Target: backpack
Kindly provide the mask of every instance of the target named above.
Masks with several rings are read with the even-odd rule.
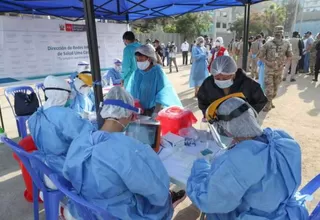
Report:
[[[39,102],[36,94],[33,91],[31,94],[27,94],[22,92],[16,92],[14,96],[14,109],[17,116],[24,116],[31,115],[35,112],[36,112],[39,106]]]

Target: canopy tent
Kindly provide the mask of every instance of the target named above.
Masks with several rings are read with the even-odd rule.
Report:
[[[247,4],[253,4],[264,1],[262,0],[93,0],[94,12],[96,18],[123,21],[132,21],[140,19],[157,18],[155,17],[171,16],[181,14],[211,10],[234,6],[244,6]],[[48,15],[66,18],[72,18],[75,20],[85,18],[84,9],[82,1],[76,0],[0,0],[0,12],[11,12],[42,15]]]
[[[94,85],[95,98],[97,113],[99,128],[103,122],[99,115],[100,104],[103,100],[99,59],[95,18],[102,19],[106,19],[122,21],[131,21],[141,19],[148,19],[152,18],[179,15],[187,13],[205,11],[234,6],[245,6],[244,44],[244,48],[248,48],[248,35],[250,8],[251,4],[262,2],[267,0],[0,0],[0,12],[12,12],[26,14],[45,15],[54,16],[70,20],[74,20],[85,19],[87,30],[88,45],[92,74]],[[247,57],[248,51],[244,49],[243,58],[243,66],[246,70],[247,62]]]

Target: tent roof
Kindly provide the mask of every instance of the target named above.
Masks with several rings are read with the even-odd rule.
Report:
[[[132,21],[134,20],[170,16],[192,12],[205,11],[234,6],[243,6],[246,4],[254,4],[267,0],[94,0],[96,18],[105,19],[124,21],[128,20]],[[81,0],[0,0],[0,12],[12,12],[26,14],[47,15],[65,18],[71,18],[81,19],[84,17],[83,4]]]

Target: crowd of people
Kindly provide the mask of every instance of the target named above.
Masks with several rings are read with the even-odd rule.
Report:
[[[269,128],[262,129],[258,121],[258,113],[263,110],[269,111],[273,106],[272,100],[276,94],[278,85],[281,81],[285,58],[292,71],[299,58],[293,59],[296,51],[291,49],[291,43],[301,44],[300,40],[290,41],[283,40],[283,27],[277,26],[274,32],[274,39],[265,42],[262,35],[257,36],[251,45],[251,63],[260,61],[265,65],[266,93],[255,79],[262,76],[256,71],[251,79],[234,59],[233,48],[226,48],[222,38],[218,36],[213,45],[207,37],[198,37],[192,46],[191,59],[190,87],[195,88],[195,95],[198,99],[198,104],[209,127],[216,130],[220,137],[216,141],[224,140],[225,151],[222,155],[210,159],[200,158],[194,162],[185,191],[174,192],[169,190],[170,179],[166,170],[160,159],[151,147],[125,135],[125,131],[140,112],[134,105],[135,100],[139,100],[144,115],[156,118],[159,111],[168,106],[183,106],[175,90],[163,70],[164,57],[168,54],[170,64],[176,60],[177,47],[171,42],[169,51],[163,49],[159,40],[154,40],[154,47],[149,39],[144,46],[138,42],[132,32],[126,32],[123,36],[124,47],[123,60],[114,59],[114,67],[103,76],[105,86],[113,86],[104,98],[99,113],[103,120],[103,126],[99,130],[86,118],[84,113],[95,111],[89,63],[83,62],[79,63],[77,72],[72,75],[69,82],[49,75],[44,82],[46,101],[28,120],[31,135],[38,149],[35,153],[46,165],[71,182],[76,192],[88,201],[106,210],[115,218],[128,220],[133,219],[168,220],[172,218],[174,207],[188,196],[194,204],[207,215],[207,219],[214,220],[250,219],[307,220],[308,212],[302,203],[296,200],[295,194],[301,183],[301,153],[299,144],[285,132]],[[64,215],[67,220],[80,219],[74,205],[69,201]],[[183,54],[183,64],[188,65],[189,44],[186,40],[181,46]],[[44,176],[44,181],[49,188],[55,189],[54,184]],[[250,68],[259,68],[253,64]]]
[[[298,72],[314,76],[313,81],[317,82],[320,68],[320,34],[318,34],[314,40],[311,32],[306,32],[303,39],[298,32],[294,32],[291,38],[284,36],[284,30],[283,26],[276,26],[272,37],[265,37],[263,32],[254,37],[249,37],[248,46],[247,68],[251,73],[251,77],[259,83],[268,100],[268,101],[263,111],[267,112],[276,107],[271,101],[276,97],[281,81],[286,81],[290,73],[290,82],[296,82],[295,76]],[[232,57],[236,64],[239,72],[243,67],[243,58],[244,44],[242,38],[234,39],[225,48],[223,38],[217,37],[215,41],[206,37],[201,45],[202,53],[206,55],[204,61],[195,58],[200,54],[196,46],[194,51],[192,48],[193,65],[191,69],[190,80],[190,87],[195,89],[195,95],[200,101],[202,95],[197,95],[200,87],[207,80],[208,74],[205,65],[200,65],[201,62],[206,62],[209,72],[212,73],[211,68],[214,61],[217,57],[226,56]],[[216,81],[215,85],[227,86],[227,84],[232,85],[235,81],[227,79],[228,80]],[[196,45],[198,45],[198,39]]]

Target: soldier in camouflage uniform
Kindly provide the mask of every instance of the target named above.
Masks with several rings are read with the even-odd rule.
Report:
[[[291,60],[292,54],[291,44],[288,41],[283,39],[284,27],[282,26],[276,26],[274,32],[274,39],[270,41],[266,42],[266,44],[261,48],[259,53],[259,57],[265,64],[265,89],[266,95],[268,99],[268,102],[263,111],[267,112],[271,110],[274,106],[272,100],[276,97],[279,86],[282,80],[282,74],[284,65],[289,57]]]
[[[314,75],[315,70],[316,58],[317,53],[316,46],[319,41],[320,41],[320,37],[319,34],[318,34],[315,40],[312,45],[310,52],[310,62],[309,60],[310,66],[310,74],[313,75]]]

